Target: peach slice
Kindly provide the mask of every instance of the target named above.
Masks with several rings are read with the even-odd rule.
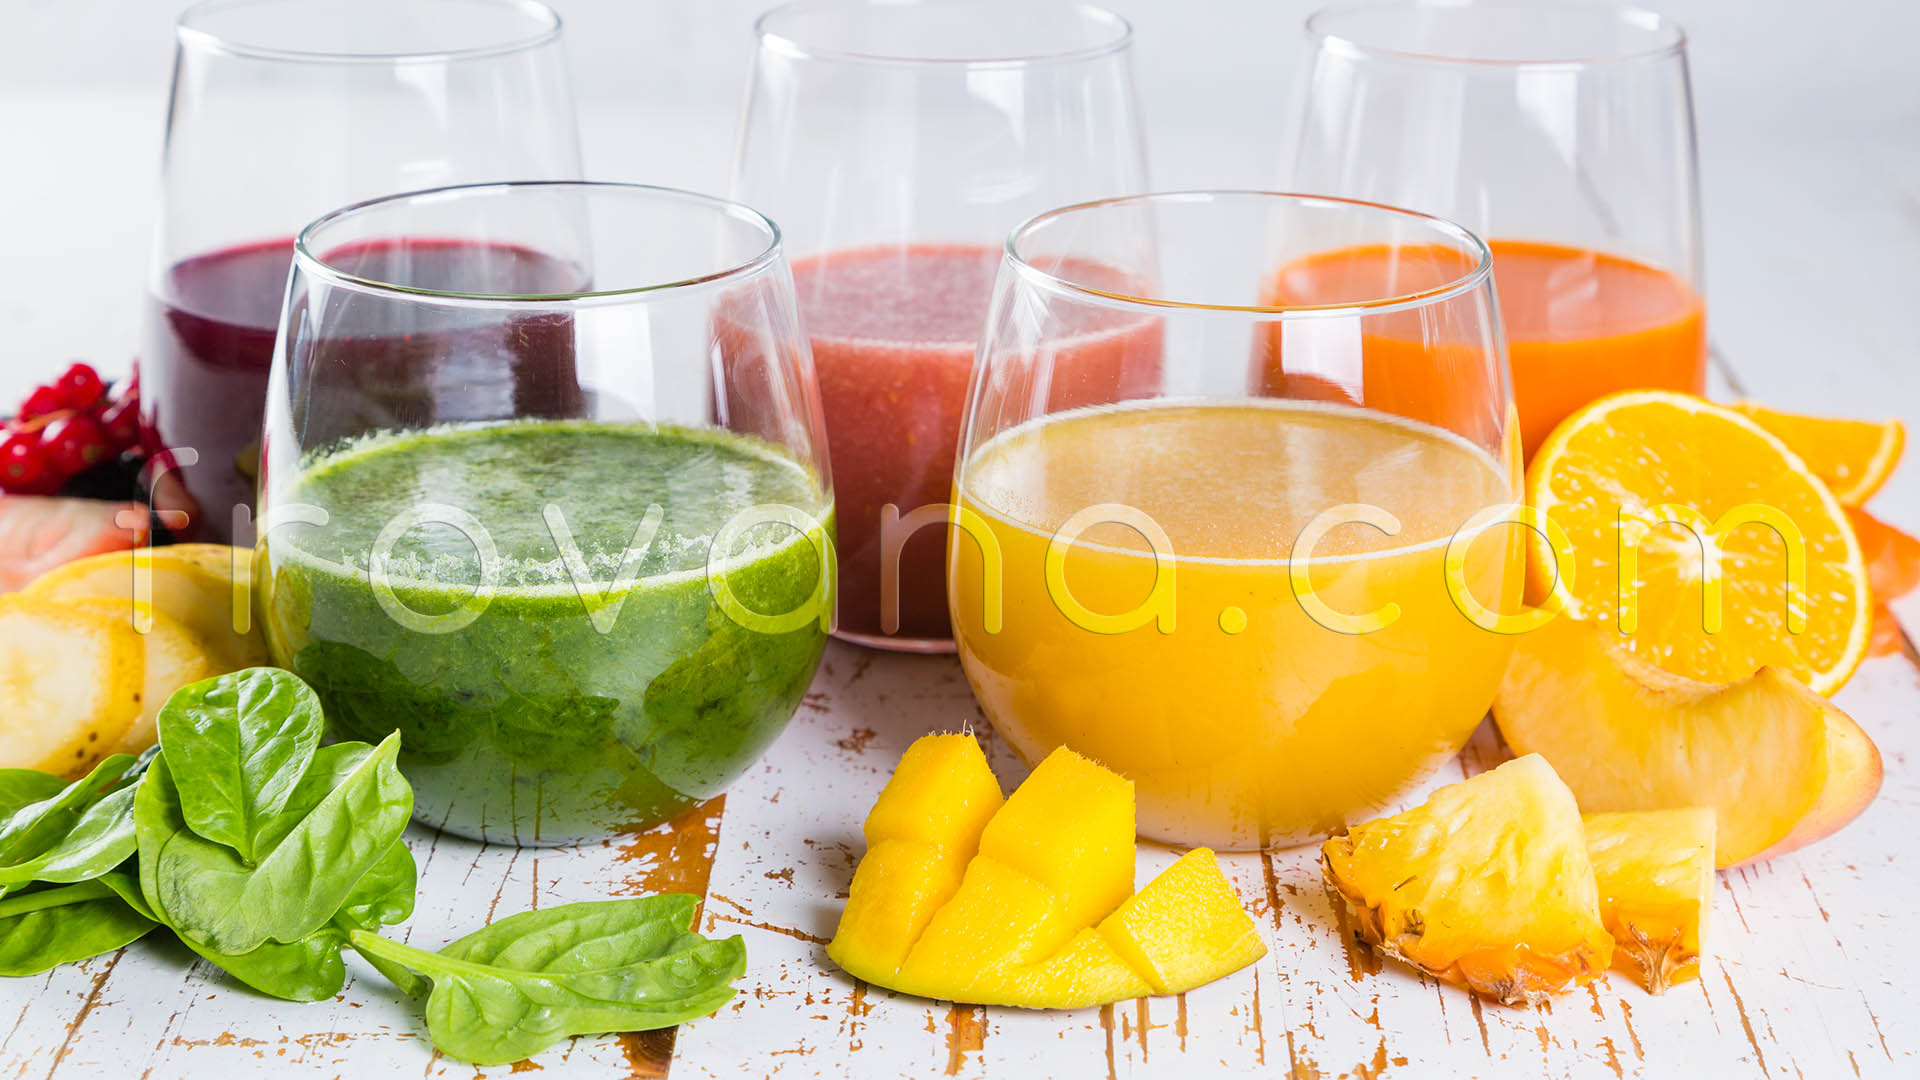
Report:
[[[1826,742],[1826,775],[1814,805],[1787,836],[1755,857],[1756,862],[1796,850],[1838,831],[1863,813],[1878,794],[1883,778],[1883,762],[1877,746],[1858,724],[1837,708],[1827,711]]]
[[[1599,812],[1711,807],[1717,815],[1716,859],[1722,868],[1780,849],[1793,833],[1804,844],[1858,815],[1878,787],[1878,754],[1850,718],[1787,673],[1768,667],[1735,684],[1715,685],[1672,674],[1629,652],[1612,630],[1562,617],[1520,639],[1493,707],[1494,720],[1514,753],[1543,755],[1572,790],[1583,811]],[[1837,745],[1840,767],[1829,784],[1829,759]]]
[[[1711,809],[1690,809],[1592,814],[1584,819],[1590,857],[1594,868],[1603,921],[1615,939],[1614,967],[1637,977],[1651,994],[1665,993],[1673,984],[1697,979],[1714,890],[1715,815]]]
[[[1382,951],[1435,977],[1508,1004],[1534,1003],[1594,979],[1610,964],[1614,941],[1602,922],[1585,833],[1574,797],[1544,758],[1529,754],[1465,781],[1439,788],[1426,803],[1404,813],[1358,825],[1322,845],[1322,867],[1329,886],[1354,909],[1362,936]]]

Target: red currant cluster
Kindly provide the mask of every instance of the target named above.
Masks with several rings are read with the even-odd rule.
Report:
[[[140,430],[137,374],[114,394],[91,365],[76,362],[55,380],[34,390],[21,405],[15,418],[7,422],[0,443],[0,491],[19,494],[52,494],[74,477],[139,445]]]

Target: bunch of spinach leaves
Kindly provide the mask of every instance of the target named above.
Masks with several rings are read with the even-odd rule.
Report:
[[[409,996],[427,992],[428,1032],[441,1052],[485,1065],[520,1060],[572,1035],[664,1027],[709,1014],[730,998],[746,959],[741,939],[711,940],[692,932],[697,898],[675,895],[570,905],[510,916],[433,953],[387,939],[377,930],[409,918],[415,899],[416,867],[402,836],[412,812],[412,790],[397,768],[398,732],[374,746],[359,741],[324,745],[320,701],[301,679],[280,669],[254,668],[197,683],[175,692],[158,714],[159,750],[149,761],[116,755],[73,784],[32,770],[0,770],[0,975],[24,975],[117,949],[163,924],[198,954],[258,991],[296,1002],[333,997],[346,982],[342,951],[350,947]]]

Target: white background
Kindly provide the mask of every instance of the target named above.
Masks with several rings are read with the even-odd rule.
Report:
[[[1920,424],[1920,49],[1920,2],[1901,0],[1654,0],[1690,31],[1702,155],[1710,332],[1761,395],[1814,410],[1900,412]],[[10,399],[69,357],[85,357],[108,371],[123,371],[134,349],[170,63],[175,0],[0,0],[0,398]],[[751,21],[768,0],[551,0],[565,20],[589,175],[724,191],[741,93],[752,50]],[[1155,187],[1274,186],[1280,177],[1311,0],[1109,0],[1136,28],[1135,60]],[[1920,468],[1895,480],[1900,507],[1920,507]]]

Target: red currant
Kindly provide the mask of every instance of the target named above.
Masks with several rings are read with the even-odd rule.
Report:
[[[41,386],[32,392],[19,409],[19,419],[27,420],[57,412],[68,407],[63,393],[54,386]]]
[[[67,407],[80,410],[90,410],[99,402],[105,391],[105,384],[95,369],[83,362],[76,362],[50,385],[59,393]]]
[[[74,413],[48,425],[41,433],[50,465],[62,475],[62,479],[70,478],[105,459],[109,453],[106,435],[95,417],[85,413]]]
[[[109,451],[117,452],[126,450],[138,445],[141,434],[138,398],[128,395],[111,402],[98,414],[99,423],[104,432]]]
[[[35,433],[9,432],[0,443],[0,489],[17,493],[29,493],[36,489],[46,473],[46,462],[42,445]]]

